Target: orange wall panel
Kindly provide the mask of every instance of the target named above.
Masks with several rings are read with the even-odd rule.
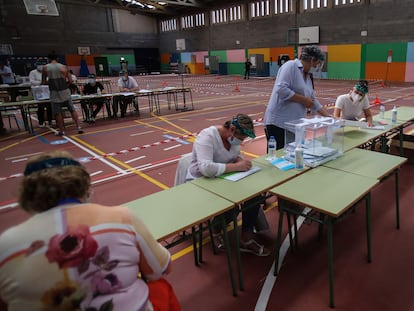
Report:
[[[280,54],[285,54],[289,55],[290,59],[294,59],[294,48],[292,47],[281,47],[279,48],[270,48],[270,57],[272,57],[272,62],[277,62]],[[270,63],[270,58],[269,61]]]
[[[160,59],[161,57],[161,63],[165,64],[169,64],[170,62],[171,57],[170,53],[162,53]]]
[[[85,56],[74,54],[67,54],[65,55],[66,65],[71,66],[80,66],[80,63],[82,59],[82,56],[85,60],[87,65],[94,66],[94,59],[95,57],[99,57],[101,55],[85,55]]]
[[[366,62],[366,79],[393,81],[404,82],[405,78],[406,64],[401,62],[390,63],[382,62]],[[388,66],[388,72],[387,69],[387,64]]]

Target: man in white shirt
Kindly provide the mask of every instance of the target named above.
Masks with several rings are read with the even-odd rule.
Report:
[[[37,114],[39,127],[44,127],[49,124],[50,126],[52,122],[52,113],[51,106],[50,102],[46,103],[39,103],[38,105],[38,109]],[[29,78],[31,86],[38,86],[42,84],[42,74],[43,66],[47,64],[47,60],[40,58],[35,62],[36,69],[33,69],[29,74]],[[45,114],[46,113],[47,120],[45,123]]]
[[[347,120],[360,120],[362,112],[364,112],[364,116],[367,123],[369,127],[373,127],[372,114],[370,110],[370,105],[367,93],[368,93],[368,82],[365,80],[359,80],[352,89],[349,93],[338,96],[335,104],[334,115],[335,118],[341,118]]]
[[[4,61],[0,61],[0,75],[2,79],[3,84],[15,84],[14,74],[13,73],[10,67],[6,66],[5,62]]]
[[[120,77],[118,81],[119,91],[122,92],[135,92],[139,90],[139,87],[137,82],[134,78],[129,76],[128,70],[120,70]],[[121,112],[121,118],[125,116],[128,105],[132,103],[135,97],[136,96],[115,96],[113,99],[113,118],[117,118],[118,106],[119,105]],[[138,110],[138,106],[136,104],[135,109]]]

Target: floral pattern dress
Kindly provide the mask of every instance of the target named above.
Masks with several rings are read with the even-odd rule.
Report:
[[[159,279],[169,266],[170,260],[170,253],[153,238],[141,220],[133,216],[125,206],[110,207],[94,204],[67,204],[35,215],[23,223],[4,232],[0,237],[0,294],[2,299],[7,302],[9,311],[21,310],[58,311],[74,310],[97,311],[142,311],[151,310],[151,305],[148,301],[148,287],[146,282]]]

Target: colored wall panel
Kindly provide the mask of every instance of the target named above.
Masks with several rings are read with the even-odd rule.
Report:
[[[168,64],[170,63],[170,59],[171,57],[170,53],[162,53],[160,56],[160,60],[162,64]]]
[[[414,62],[414,42],[409,42],[407,45],[407,50],[406,61],[409,62]]]
[[[373,62],[368,62],[370,63],[366,63],[366,78],[369,79],[379,80],[392,81],[397,81],[401,82],[405,81],[406,71],[406,63],[400,63],[394,62],[389,64],[382,62],[377,63]],[[388,65],[388,70],[387,68]]]
[[[328,78],[333,79],[348,79],[355,80],[360,79],[360,63],[358,62],[328,62],[328,67],[327,65],[328,71]]]
[[[360,62],[361,60],[361,45],[357,44],[359,45],[338,45],[328,46],[328,50],[329,60],[331,62]]]
[[[83,57],[85,60],[87,65],[94,66],[94,59],[95,57],[99,57],[101,55],[86,55],[84,56],[76,54],[66,54],[65,57],[66,65],[71,66],[79,66],[82,59]]]
[[[380,44],[366,44],[366,62],[387,62],[388,52],[390,50],[392,50],[392,62],[405,62],[407,53],[407,43],[384,43]]]
[[[208,51],[202,51],[198,52],[195,52],[192,54],[196,56],[196,63],[203,63],[204,65],[204,57],[207,56],[208,56]]]
[[[191,73],[198,74],[207,74],[209,73],[207,69],[206,71],[204,68],[204,63],[198,63],[194,64],[194,72]]]
[[[223,51],[212,51],[210,52],[210,56],[218,56],[218,61],[221,63],[226,63],[227,61],[227,53],[224,49]]]
[[[413,62],[406,63],[405,81],[408,82],[414,82],[414,62]]]
[[[219,63],[219,74],[222,75],[227,75],[228,73],[227,67],[227,63]]]
[[[228,74],[233,75],[244,75],[244,62],[242,63],[228,63],[227,66]]]
[[[264,56],[264,62],[269,62],[270,60],[270,49],[268,48],[261,48],[257,49],[248,49],[247,53],[248,55],[257,54],[263,54]]]
[[[278,59],[279,55],[284,54],[290,55],[289,56],[290,59],[294,59],[294,47],[281,47],[279,48],[270,48],[269,51],[269,60],[266,60],[265,58],[265,62],[272,62],[277,64]],[[271,67],[270,69],[270,72],[274,72],[274,69],[273,71]]]
[[[191,63],[191,59],[192,53],[190,52],[185,52],[181,53],[181,62],[184,63]]]
[[[246,58],[245,51],[244,49],[240,49],[238,50],[228,50],[227,53],[227,62],[230,63],[245,62]]]

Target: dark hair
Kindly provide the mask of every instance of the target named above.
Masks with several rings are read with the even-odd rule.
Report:
[[[58,58],[58,57],[55,51],[53,51],[48,54],[48,59],[51,60],[57,60]]]
[[[319,60],[324,60],[324,56],[321,50],[316,46],[312,45],[313,46],[306,46],[302,49],[302,53],[301,54],[300,59],[305,60],[309,60],[313,59],[318,61]]]

